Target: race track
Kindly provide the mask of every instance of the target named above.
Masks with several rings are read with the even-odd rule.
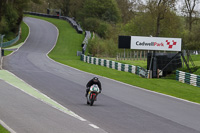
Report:
[[[128,85],[109,79],[103,77],[99,77],[102,83],[103,91],[98,97],[98,101],[96,101],[92,107],[86,105],[86,100],[84,96],[85,92],[85,85],[94,75],[80,71],[75,69],[58,63],[48,58],[47,54],[54,46],[56,42],[58,33],[56,28],[51,24],[42,20],[31,18],[25,18],[24,20],[30,28],[30,34],[25,44],[16,52],[10,56],[4,57],[3,64],[3,68],[13,73],[35,88],[39,90],[56,101],[74,112],[80,116],[96,125],[107,132],[112,133],[200,133],[200,105],[188,102],[178,99],[144,90],[143,89]]]

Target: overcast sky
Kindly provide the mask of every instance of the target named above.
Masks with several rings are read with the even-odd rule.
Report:
[[[181,7],[184,5],[185,1],[186,0],[177,0],[176,9],[177,7],[177,12],[178,14],[183,15],[181,12]],[[198,2],[195,7],[195,10],[199,12],[200,12],[200,0],[197,0]],[[146,3],[147,0],[141,0],[145,3]],[[192,2],[194,1],[192,0],[191,0]]]

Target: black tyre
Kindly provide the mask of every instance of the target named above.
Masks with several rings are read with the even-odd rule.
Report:
[[[93,106],[94,100],[92,100],[90,104],[90,106]]]
[[[93,94],[90,104],[90,106],[92,106],[94,102],[94,98],[95,98]]]

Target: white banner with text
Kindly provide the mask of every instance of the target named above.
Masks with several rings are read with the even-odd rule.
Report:
[[[172,51],[181,51],[181,47],[182,39],[180,38],[169,38],[153,37],[147,37],[135,36],[131,36],[131,44],[130,49],[145,50],[155,50]]]

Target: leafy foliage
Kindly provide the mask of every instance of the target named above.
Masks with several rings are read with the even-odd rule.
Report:
[[[10,35],[15,37],[15,34],[17,34],[19,30],[19,26],[22,20],[23,16],[23,11],[26,7],[27,9],[28,3],[31,1],[29,0],[3,0],[1,1],[0,2],[0,34],[5,34],[6,39],[9,39],[10,37]],[[40,3],[40,0],[31,0],[36,3]]]
[[[15,35],[22,20],[23,14],[23,10],[27,9],[30,11],[46,13],[46,8],[55,9],[61,9],[62,15],[71,17],[75,19],[79,23],[80,23],[83,29],[95,32],[100,37],[104,39],[113,40],[114,43],[117,43],[118,35],[152,36],[169,37],[179,37],[183,38],[184,48],[191,49],[200,49],[198,33],[200,27],[197,10],[189,10],[188,6],[190,2],[191,7],[196,6],[200,3],[195,3],[190,0],[183,1],[182,3],[183,13],[187,16],[178,16],[175,4],[176,4],[177,0],[55,0],[5,0],[0,2],[0,33],[7,34],[6,37],[9,38],[8,35]]]
[[[96,37],[92,40],[90,40],[88,47],[89,51],[93,56],[97,56],[98,58],[98,56],[111,57],[115,57],[115,56],[117,52],[117,48],[118,50],[116,43],[111,39],[107,40],[99,38],[100,37]]]
[[[91,18],[89,17],[97,18],[101,20],[103,20],[109,22],[117,23],[120,19],[120,13],[115,0],[86,0],[83,7],[83,10],[82,10],[84,14],[85,18]]]
[[[200,28],[200,24],[192,26],[194,27],[192,31],[190,32],[189,30],[185,30],[185,32],[183,32],[183,41],[185,48],[192,50],[200,50],[200,41],[199,34]]]

